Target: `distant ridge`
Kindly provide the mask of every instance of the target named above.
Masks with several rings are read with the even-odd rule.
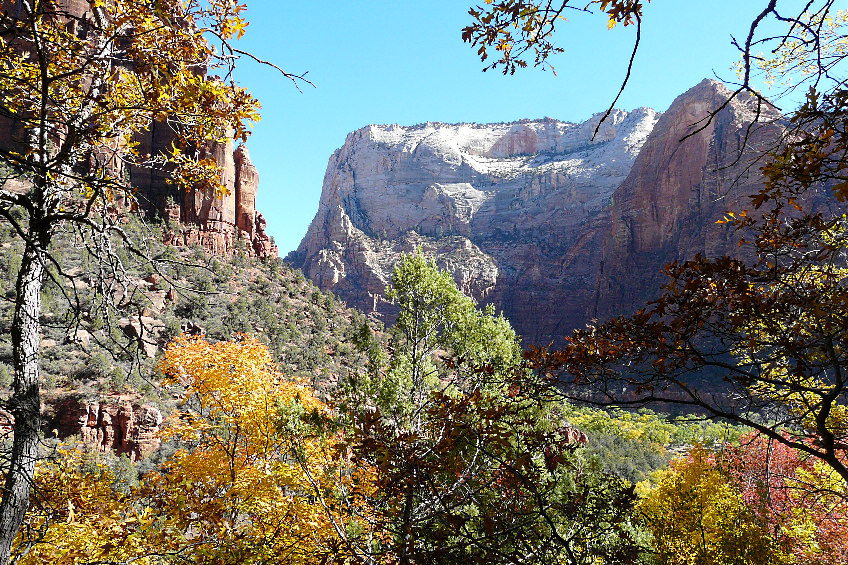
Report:
[[[330,157],[318,211],[298,249],[287,257],[322,289],[333,291],[352,304],[392,320],[392,309],[380,297],[399,254],[420,247],[451,272],[465,293],[503,310],[526,342],[544,344],[557,340],[591,320],[631,311],[658,291],[662,264],[700,252],[712,255],[734,251],[733,235],[714,222],[724,210],[738,205],[761,182],[757,173],[745,169],[760,148],[778,139],[778,125],[757,126],[749,141],[748,154],[737,160],[753,110],[742,100],[734,100],[700,131],[681,142],[697,123],[725,102],[730,93],[720,82],[705,80],[677,98],[663,115],[645,107],[628,112],[614,110],[593,138],[601,113],[578,125],[548,118],[497,124],[421,124],[413,127],[369,125],[349,134],[343,146]],[[769,118],[780,117],[769,108]]]

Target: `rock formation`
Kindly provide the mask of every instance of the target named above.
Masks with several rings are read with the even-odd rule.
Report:
[[[49,407],[53,414],[48,427],[61,439],[77,435],[81,442],[90,448],[102,451],[111,451],[118,455],[126,454],[133,460],[138,460],[158,448],[161,443],[158,434],[163,419],[159,410],[152,405],[134,403],[127,400],[118,400],[111,402],[86,401],[76,396],[71,396],[58,399]]]
[[[261,257],[277,256],[278,250],[264,230],[264,218],[257,212],[255,204],[259,181],[257,170],[250,162],[246,147],[242,144],[234,151],[232,139],[225,142],[214,142],[198,149],[200,157],[212,157],[220,167],[225,194],[217,195],[205,191],[191,190],[186,194],[173,184],[168,183],[168,170],[127,165],[118,157],[124,149],[120,146],[111,147],[114,151],[95,152],[90,157],[90,162],[107,159],[106,166],[116,178],[129,178],[131,186],[135,189],[138,202],[148,216],[164,218],[169,224],[165,242],[174,245],[200,245],[212,253],[228,253],[240,238],[247,253]],[[153,121],[147,131],[136,136],[138,153],[145,155],[155,155],[169,151],[175,138],[172,123]],[[89,0],[53,0],[54,15],[64,22],[70,33],[75,33],[77,28],[92,17],[93,5]],[[20,125],[0,116],[0,148],[16,147],[15,140],[22,135]],[[0,11],[13,17],[20,10],[19,1],[0,0]]]
[[[198,190],[192,190],[184,194],[149,170],[140,171],[141,178],[131,173],[131,183],[141,189],[141,197],[146,201],[148,214],[163,216],[170,225],[166,235],[166,243],[179,246],[197,244],[214,253],[225,253],[233,249],[237,241],[241,240],[247,253],[258,257],[277,256],[278,250],[266,233],[264,216],[256,210],[256,198],[259,181],[258,172],[250,160],[246,145],[240,145],[234,152],[231,140],[224,143],[212,143],[205,153],[214,158],[221,168],[223,185],[226,189],[226,194],[218,195]]]
[[[591,316],[601,318],[631,312],[655,296],[664,279],[661,268],[670,261],[690,259],[698,252],[708,257],[741,253],[734,230],[716,222],[729,210],[743,210],[751,207],[747,196],[757,191],[763,180],[759,172],[763,154],[776,146],[781,134],[780,115],[773,108],[763,107],[756,123],[756,102],[752,99],[736,99],[710,121],[707,117],[729,99],[730,91],[717,81],[705,80],[675,100],[667,112],[661,117],[636,160],[627,178],[615,192],[610,210],[610,227],[605,236],[597,280],[597,294]]]
[[[288,258],[324,290],[331,290],[359,308],[384,314],[390,323],[392,311],[380,300],[398,254],[420,248],[452,273],[463,290],[479,301],[495,303],[529,344],[555,341],[594,318],[629,312],[658,291],[663,263],[699,252],[715,255],[733,248],[730,233],[714,223],[723,211],[738,205],[760,180],[750,159],[776,138],[777,126],[749,127],[754,111],[744,100],[735,100],[710,123],[700,121],[726,100],[729,92],[718,82],[706,80],[678,98],[664,115],[644,107],[631,112],[613,111],[593,138],[600,114],[579,125],[549,119],[489,125],[429,123],[412,127],[371,125],[349,134],[342,148],[330,158],[317,215],[297,250]],[[738,154],[747,135],[746,154]],[[705,125],[681,143],[682,137]],[[768,109],[769,118],[779,117]]]

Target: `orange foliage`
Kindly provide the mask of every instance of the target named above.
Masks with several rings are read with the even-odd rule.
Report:
[[[323,554],[339,545],[328,505],[317,502],[316,492],[334,488],[344,471],[335,454],[335,437],[313,424],[329,417],[329,410],[305,383],[284,376],[277,371],[265,346],[252,337],[240,336],[236,342],[210,343],[200,338],[178,338],[169,346],[160,367],[168,383],[184,386],[183,410],[172,417],[163,437],[180,441],[182,446],[162,470],[151,477],[144,489],[152,505],[166,517],[162,534],[190,547],[193,563],[252,562],[306,563],[320,560]]]

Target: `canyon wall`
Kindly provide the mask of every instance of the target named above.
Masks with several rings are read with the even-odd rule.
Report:
[[[221,170],[221,182],[226,190],[222,196],[207,191],[193,190],[186,192],[168,182],[168,170],[128,165],[115,155],[123,154],[123,148],[119,146],[91,155],[90,159],[105,159],[114,177],[127,179],[134,190],[137,203],[148,217],[167,220],[166,242],[173,245],[200,245],[213,254],[230,252],[240,240],[247,254],[263,257],[278,255],[278,249],[265,231],[265,220],[255,207],[259,177],[244,145],[234,149],[232,139],[225,142],[213,142],[196,149],[199,157],[215,159]],[[155,155],[169,152],[176,138],[173,128],[179,126],[166,121],[152,121],[148,130],[136,135],[137,151],[143,155]],[[54,0],[51,7],[55,16],[60,19],[71,33],[85,32],[81,27],[93,18],[93,4],[88,0]],[[9,119],[0,117],[0,147],[13,148],[23,134],[20,125]],[[13,19],[21,12],[20,2],[13,0],[0,0],[0,11]]]
[[[550,119],[486,125],[429,123],[411,127],[371,125],[349,134],[343,146],[330,157],[319,209],[298,249],[287,258],[323,289],[333,291],[352,304],[392,322],[393,309],[381,299],[399,254],[419,249],[452,272],[460,288],[479,302],[492,303],[501,309],[528,343],[559,341],[573,329],[595,319],[630,312],[659,291],[662,264],[700,252],[713,255],[736,249],[731,232],[715,223],[723,211],[745,205],[744,197],[760,182],[755,158],[767,144],[774,143],[779,131],[775,125],[749,127],[754,117],[752,102],[735,99],[710,122],[702,121],[728,99],[729,93],[722,84],[707,79],[678,98],[663,115],[644,107],[631,112],[613,111],[593,138],[600,114],[579,125]],[[772,109],[764,110],[770,121],[779,117]]]
[[[222,183],[226,188],[226,193],[221,195],[199,190],[181,191],[148,169],[134,171],[131,175],[131,184],[139,190],[139,198],[151,216],[161,215],[168,222],[168,229],[165,234],[165,242],[171,245],[181,246],[198,244],[213,253],[228,253],[241,241],[245,250],[249,255],[258,257],[277,256],[279,250],[265,231],[266,224],[263,215],[256,210],[256,199],[259,181],[258,172],[251,162],[245,145],[240,145],[234,152],[232,141],[224,143],[214,143],[205,149],[206,154],[214,158],[222,172]],[[154,150],[159,146],[153,144]]]

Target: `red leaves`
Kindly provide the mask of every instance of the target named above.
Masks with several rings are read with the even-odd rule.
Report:
[[[766,524],[782,547],[799,563],[842,564],[848,556],[848,499],[845,492],[845,485],[826,467],[782,443],[753,433],[742,440],[741,447],[727,450],[721,457],[721,466],[728,471],[733,483],[739,490],[747,506]]]

